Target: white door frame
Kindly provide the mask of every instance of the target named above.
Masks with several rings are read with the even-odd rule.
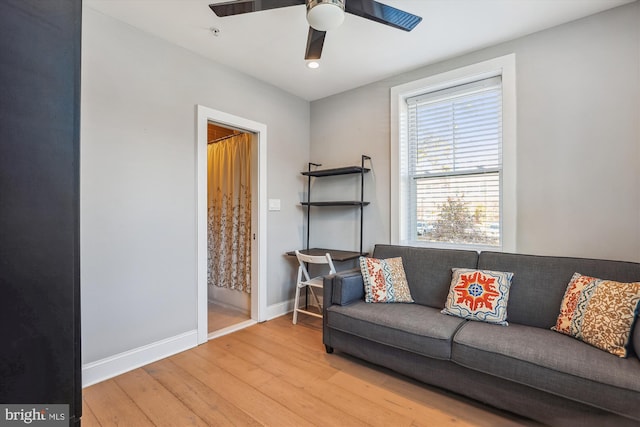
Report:
[[[258,150],[258,208],[257,228],[255,234],[258,250],[257,260],[252,261],[257,263],[257,281],[253,279],[251,292],[251,319],[256,322],[261,322],[265,320],[266,310],[266,269],[267,251],[266,240],[267,198],[266,183],[267,125],[200,105],[197,105],[197,148],[196,152],[197,186],[197,320],[198,344],[202,344],[208,341],[207,306],[207,149],[207,123],[211,121],[221,125],[239,129],[254,134],[258,142],[257,146]]]

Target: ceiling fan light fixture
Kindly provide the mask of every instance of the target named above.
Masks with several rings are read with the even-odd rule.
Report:
[[[334,29],[340,26],[344,20],[344,0],[311,0],[307,2],[307,19],[310,26],[316,30],[321,31],[326,31]]]

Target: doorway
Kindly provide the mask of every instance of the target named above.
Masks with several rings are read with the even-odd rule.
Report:
[[[226,330],[251,319],[252,231],[255,227],[252,223],[252,219],[255,215],[251,207],[255,205],[252,177],[253,151],[253,134],[237,129],[222,126],[210,121],[207,127],[207,169],[208,210],[207,215],[208,254],[207,305],[208,325],[207,332],[209,338],[217,336]]]
[[[202,106],[197,106],[197,218],[197,276],[198,296],[197,317],[198,343],[202,344],[211,339],[243,328],[264,320],[266,309],[266,167],[266,125]],[[251,202],[251,255],[250,296],[237,291],[209,286],[208,209],[208,141],[226,137],[224,134],[244,134],[250,139],[251,149]],[[210,316],[214,330],[209,331]],[[217,136],[209,130],[223,132]],[[243,312],[242,316],[235,317],[237,311]],[[210,299],[216,302],[209,305]],[[225,324],[228,319],[231,324]],[[230,315],[232,309],[234,314]]]

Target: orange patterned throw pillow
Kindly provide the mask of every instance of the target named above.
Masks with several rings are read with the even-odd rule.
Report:
[[[472,320],[502,325],[506,325],[508,296],[513,273],[484,270],[478,270],[458,268],[454,268],[449,293],[442,313]]]
[[[365,302],[370,303],[413,303],[408,284],[407,282],[401,257],[386,259],[378,259],[374,258],[360,257],[360,266],[364,281],[365,293]]]
[[[627,349],[633,324],[640,301],[640,282],[624,283],[590,277],[575,272],[565,292],[556,325],[550,329],[570,336],[620,357],[627,357]]]

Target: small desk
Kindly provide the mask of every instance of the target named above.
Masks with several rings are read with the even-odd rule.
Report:
[[[300,250],[300,253],[308,255],[317,256],[323,256],[327,253],[329,253],[333,261],[343,262],[359,258],[361,256],[367,256],[369,253],[362,253],[355,251],[347,251],[331,249],[316,248],[312,248],[307,250]],[[291,256],[295,256],[295,251],[291,251],[286,253],[287,255]]]
[[[327,253],[329,253],[333,261],[341,262],[353,260],[358,258],[361,256],[367,256],[369,253],[362,253],[355,251],[349,251],[330,249],[316,248],[312,248],[307,250],[299,250],[300,253],[313,256],[323,256]],[[305,307],[308,307],[308,296],[305,292]],[[295,251],[289,251],[285,255],[295,256]]]

